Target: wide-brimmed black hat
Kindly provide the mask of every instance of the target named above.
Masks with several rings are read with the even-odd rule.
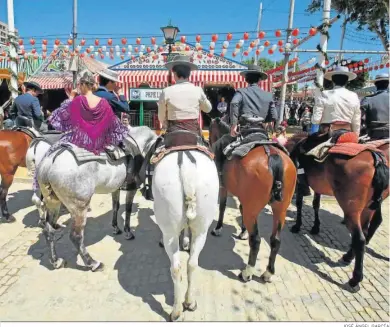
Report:
[[[40,85],[36,82],[32,81],[27,81],[29,82],[24,82],[24,86],[29,89],[33,89],[37,91],[40,95],[41,94],[44,92]]]
[[[170,70],[175,66],[179,65],[183,65],[188,67],[192,70],[197,70],[198,68],[198,66],[192,62],[191,61],[189,56],[183,55],[176,55],[172,60],[165,64],[165,67]]]
[[[261,75],[260,76],[260,80],[264,80],[268,78],[268,74],[267,74],[264,72],[262,70],[259,66],[250,64],[250,65],[246,66],[248,67],[248,69],[241,72],[240,71],[240,75],[245,77],[248,73],[255,74]]]

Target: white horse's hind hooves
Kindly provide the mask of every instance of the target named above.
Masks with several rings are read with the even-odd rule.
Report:
[[[193,312],[197,310],[197,301],[193,301],[195,302],[189,304],[185,302],[183,304],[184,310],[188,311]]]
[[[53,262],[51,262],[54,268],[54,269],[58,269],[63,268],[66,266],[66,261],[64,259],[60,258],[58,258],[57,261]]]
[[[182,246],[183,250],[188,252],[190,249],[190,241],[189,237],[185,237],[183,238],[183,242]]]

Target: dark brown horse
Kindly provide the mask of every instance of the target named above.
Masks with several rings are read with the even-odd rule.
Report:
[[[290,155],[294,158],[298,155],[300,167],[304,169],[310,186],[316,193],[335,197],[344,213],[344,217],[347,227],[351,233],[352,239],[351,248],[342,258],[344,262],[349,263],[356,257],[355,264],[352,278],[347,282],[355,291],[363,278],[363,262],[365,246],[373,236],[382,219],[380,204],[389,194],[388,184],[389,174],[388,166],[380,160],[375,168],[374,154],[370,151],[363,151],[354,157],[338,154],[330,154],[323,163],[316,162],[313,157],[297,154],[298,148],[292,144],[304,139],[308,136],[302,133],[292,137],[286,146],[295,148]],[[389,144],[385,144],[380,148],[389,163]],[[301,222],[297,220],[299,230]]]
[[[0,173],[1,177],[0,198],[0,204],[2,216],[7,222],[12,222],[16,219],[9,212],[7,205],[7,197],[9,189],[12,184],[14,177],[18,167],[26,167],[26,153],[32,139],[31,137],[24,133],[19,131],[0,131]]]
[[[261,240],[257,224],[257,219],[259,214],[266,205],[270,204],[273,214],[273,227],[270,242],[271,252],[268,265],[266,270],[261,277],[265,281],[269,282],[271,277],[275,272],[275,260],[281,244],[280,234],[285,222],[287,209],[291,201],[294,191],[296,180],[296,169],[291,159],[281,150],[273,146],[267,146],[267,151],[264,146],[258,146],[251,150],[244,158],[234,157],[230,160],[225,162],[223,167],[222,188],[235,196],[237,196],[242,206],[243,222],[249,234],[249,242],[250,250],[248,263],[246,267],[240,274],[240,278],[245,282],[251,280],[259,250]],[[216,136],[213,132],[218,130],[219,122],[213,119],[210,129],[211,133],[210,138],[211,142],[215,141]]]

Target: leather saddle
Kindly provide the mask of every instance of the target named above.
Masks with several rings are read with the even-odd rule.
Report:
[[[183,130],[179,130],[177,131],[173,131],[166,134],[165,133],[163,143],[166,149],[177,147],[181,147],[190,146],[203,145],[203,141],[201,137],[198,135],[192,132]]]

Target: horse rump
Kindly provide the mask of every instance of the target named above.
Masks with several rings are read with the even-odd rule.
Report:
[[[369,209],[373,210],[377,210],[381,205],[382,200],[383,202],[382,194],[389,186],[389,168],[386,162],[386,159],[382,153],[373,151],[372,153],[374,161],[375,170],[372,182],[372,186],[374,190],[372,199],[372,203],[370,204]]]
[[[283,199],[283,192],[282,194],[283,187],[284,169],[283,165],[283,161],[281,157],[276,151],[277,150],[272,150],[275,152],[273,153],[269,153],[269,157],[268,161],[269,169],[273,177],[273,183],[271,192],[271,196],[270,203],[277,201],[281,202]]]

